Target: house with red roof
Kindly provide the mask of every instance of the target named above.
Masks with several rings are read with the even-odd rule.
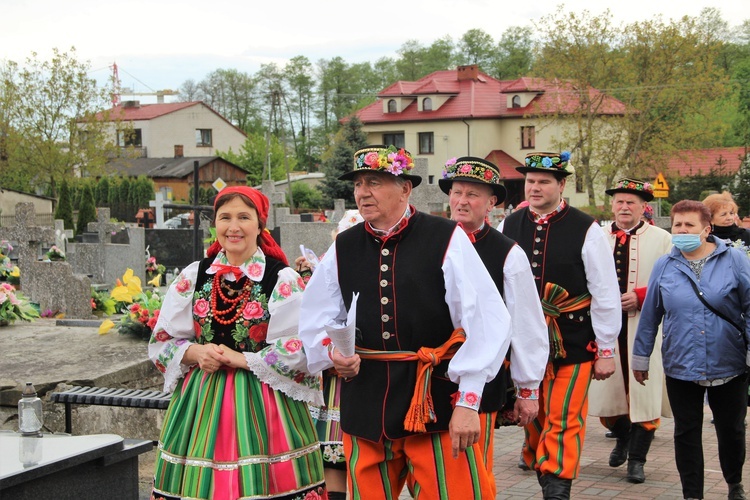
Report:
[[[685,150],[677,152],[669,158],[664,174],[668,178],[690,177],[697,175],[707,175],[712,172],[719,175],[736,175],[744,159],[749,152],[743,147],[729,147],[727,148],[717,148],[694,150]]]
[[[506,205],[516,205],[523,200],[523,176],[514,169],[523,163],[526,154],[535,151],[554,151],[563,140],[565,120],[552,120],[575,110],[579,93],[570,82],[552,81],[536,78],[522,78],[506,81],[497,80],[481,72],[475,64],[451,70],[438,71],[413,82],[399,81],[379,92],[376,102],[356,111],[370,144],[390,144],[407,149],[416,158],[425,158],[428,164],[428,183],[437,183],[446,159],[468,155],[485,158],[499,166],[508,194]],[[622,102],[592,88],[587,90],[591,98],[600,99],[599,115],[622,116],[628,111]],[[573,205],[587,205],[588,201],[582,181],[574,176],[569,176],[564,195]],[[572,155],[570,168],[575,169],[575,154]],[[573,150],[573,144],[558,149]]]
[[[144,175],[152,179],[157,190],[163,191],[168,199],[178,201],[191,201],[194,164],[198,162],[200,187],[211,188],[212,183],[220,178],[227,185],[245,185],[247,172],[238,166],[222,158],[218,153],[229,151],[239,152],[246,140],[246,134],[206,104],[200,101],[150,104],[142,104],[138,101],[124,101],[123,103],[97,115],[98,120],[105,120],[111,123],[110,137],[123,151],[122,155],[109,161],[107,167],[110,172],[130,176]]]
[[[173,156],[177,147],[182,148],[183,155],[187,157],[204,157],[216,155],[218,151],[239,151],[246,139],[246,134],[204,103],[200,101],[150,104],[142,104],[138,101],[123,101],[123,103],[96,117],[101,120],[107,119],[113,123],[112,137],[117,145],[124,148],[131,147],[139,151],[141,156],[147,158],[164,158]]]

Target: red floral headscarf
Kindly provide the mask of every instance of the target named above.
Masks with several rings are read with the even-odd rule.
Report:
[[[219,200],[226,195],[233,193],[237,193],[242,195],[249,199],[256,210],[260,220],[265,227],[267,219],[270,204],[268,198],[259,191],[248,186],[232,186],[224,189],[218,194],[214,202],[214,210],[216,210]],[[264,229],[261,233],[261,240],[260,247],[264,254],[281,261],[288,266],[288,261],[283,251],[273,238],[268,230]],[[207,252],[207,257],[215,257],[222,248],[217,239],[209,248]]]

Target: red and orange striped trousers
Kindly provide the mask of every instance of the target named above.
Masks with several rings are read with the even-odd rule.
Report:
[[[555,369],[548,369],[543,381],[540,393],[539,414],[535,420],[525,427],[525,440],[523,450],[523,457],[528,466],[539,471],[543,474],[552,474],[564,479],[575,479],[579,473],[580,459],[584,443],[588,405],[588,393],[593,367],[593,361],[579,364],[563,365]]]
[[[452,458],[452,447],[449,431],[414,435],[394,440],[385,439],[377,443],[358,438],[344,433],[344,446],[348,469],[348,491],[352,500],[396,500],[407,482],[415,499],[444,500],[491,500],[495,498],[494,479],[488,474],[480,443],[475,444],[456,459]]]

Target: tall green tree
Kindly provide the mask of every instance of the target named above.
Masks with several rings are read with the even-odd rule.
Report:
[[[64,228],[67,229],[74,230],[75,228],[73,216],[73,208],[69,186],[66,178],[62,178],[59,189],[59,196],[57,205],[55,210],[54,217],[56,219],[60,219],[64,221]]]
[[[502,80],[513,79],[529,75],[533,59],[534,41],[533,43],[532,31],[530,27],[509,27],[503,33],[497,44],[497,52],[494,58],[492,67],[487,68],[488,73],[495,78]]]
[[[344,125],[336,136],[329,156],[324,158],[322,169],[326,176],[319,187],[328,203],[335,199],[344,199],[350,206],[354,205],[353,191],[351,182],[338,180],[339,176],[353,169],[353,155],[359,149],[367,145],[366,135],[362,130],[362,122],[357,118],[352,116]]]
[[[478,65],[481,70],[486,71],[494,66],[495,48],[495,43],[491,35],[480,29],[469,29],[460,39],[458,43],[458,51],[456,59],[458,63],[463,65],[474,64]]]
[[[581,174],[590,205],[596,205],[596,197],[618,175],[648,176],[653,174],[673,151],[688,148],[703,141],[717,141],[726,126],[708,110],[706,103],[725,95],[727,77],[715,63],[714,58],[718,45],[714,34],[706,32],[698,19],[689,17],[667,23],[658,19],[633,23],[624,27],[614,25],[610,11],[595,17],[587,13],[580,15],[559,9],[556,13],[542,18],[535,31],[541,35],[533,72],[559,85],[559,109],[549,118],[565,126],[565,131],[555,140],[562,150],[571,148],[577,176]],[[609,96],[615,96],[626,106],[624,110],[614,111]]]
[[[87,231],[88,223],[92,222],[96,222],[97,218],[93,192],[90,185],[88,183],[83,186],[81,204],[78,213],[76,228],[76,234],[81,234]]]
[[[238,166],[247,172],[247,184],[251,186],[257,186],[268,179],[268,171],[263,169],[270,163],[271,171],[271,180],[277,181],[285,178],[285,151],[279,139],[275,136],[266,137],[262,134],[250,133],[239,152],[221,152],[222,157]],[[290,158],[291,164],[290,169],[296,167],[296,159]]]
[[[96,186],[95,200],[97,207],[109,207],[109,199],[110,183],[109,176],[104,175],[100,178]]]
[[[738,212],[740,216],[750,216],[750,156],[746,150],[745,158],[741,164],[733,188],[734,199],[738,206]]]
[[[28,187],[47,188],[54,196],[57,183],[64,177],[72,178],[81,169],[86,175],[100,172],[116,147],[107,133],[110,125],[100,111],[108,108],[109,97],[106,89],[97,86],[96,81],[89,76],[90,63],[78,61],[74,47],[67,53],[54,48],[51,60],[40,60],[34,52],[22,65],[12,61],[4,62],[2,72],[3,78],[0,82],[0,130],[11,132],[4,136],[6,142],[3,155],[7,157],[8,177]]]

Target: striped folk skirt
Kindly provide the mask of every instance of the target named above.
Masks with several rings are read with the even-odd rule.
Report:
[[[306,403],[294,400],[257,379],[253,373],[246,370],[222,369],[210,375],[195,367],[182,379],[174,393],[164,421],[157,452],[153,498],[186,498],[226,500],[247,499],[314,500],[325,496],[322,459],[315,429]]]
[[[310,406],[310,411],[315,423],[323,457],[324,467],[342,470],[346,470],[346,464],[343,443],[343,434],[340,423],[340,396],[341,386],[339,377],[334,370],[327,370],[324,374],[324,381],[323,392],[325,403],[323,407]]]

